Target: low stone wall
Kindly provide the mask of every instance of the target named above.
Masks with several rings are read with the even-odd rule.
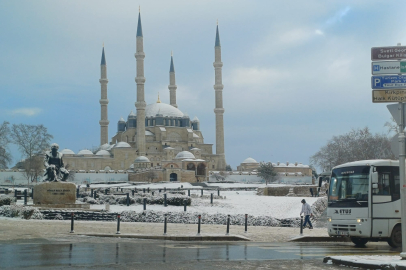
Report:
[[[293,193],[297,196],[302,196],[307,197],[311,196],[310,189],[311,187],[313,190],[313,194],[316,194],[317,186],[315,185],[307,185],[305,186],[291,186],[271,187],[259,188],[258,190],[258,194],[262,194],[261,193],[265,196],[284,196],[288,195],[290,189],[293,188]]]

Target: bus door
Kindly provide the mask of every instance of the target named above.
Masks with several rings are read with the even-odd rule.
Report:
[[[396,183],[399,183],[399,168],[392,166],[380,166],[376,167],[378,174],[378,183],[372,184],[372,237],[389,237],[391,232],[389,232],[389,219],[395,217],[395,206],[393,200],[397,196],[393,196]]]

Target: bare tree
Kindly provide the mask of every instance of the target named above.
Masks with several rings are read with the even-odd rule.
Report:
[[[7,163],[8,165],[11,161],[11,157],[12,158],[10,153],[8,150],[8,145],[11,141],[10,140],[10,132],[9,123],[5,121],[0,125],[0,169],[8,168],[7,167]]]
[[[38,182],[38,179],[43,177],[42,176],[44,175],[44,171],[43,156],[41,156],[37,155],[25,160],[23,163],[24,172],[23,173],[24,177],[27,179],[28,183],[29,184],[33,182]]]
[[[278,180],[278,175],[276,171],[271,162],[260,162],[260,165],[258,169],[258,173],[257,175],[265,180],[267,185],[269,181],[272,182]]]
[[[158,178],[158,176],[156,172],[154,171],[148,171],[146,174],[146,176],[149,182],[153,182],[153,180]]]
[[[390,121],[385,122],[384,127],[386,127],[388,130],[388,134],[391,134],[393,131],[396,135],[398,132],[398,125],[393,117],[392,116]]]
[[[316,165],[324,171],[330,171],[335,166],[348,162],[371,159],[395,159],[390,147],[390,141],[387,136],[380,134],[372,134],[369,129],[366,127],[362,129],[353,129],[348,133],[334,137],[324,146],[310,158],[311,164]]]

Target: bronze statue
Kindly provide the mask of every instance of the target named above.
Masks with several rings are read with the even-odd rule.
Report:
[[[46,151],[45,155],[44,164],[46,169],[44,181],[56,182],[61,181],[66,181],[69,175],[69,171],[65,169],[64,164],[62,158],[63,154],[59,152],[58,153],[59,145],[55,143],[54,142],[51,146],[51,151]]]

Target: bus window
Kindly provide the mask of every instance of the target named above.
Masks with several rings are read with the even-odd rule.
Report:
[[[395,201],[400,199],[400,179],[399,175],[395,175],[394,178],[394,185],[392,189],[392,201]]]
[[[390,174],[388,173],[381,173],[379,174],[378,183],[378,189],[375,190],[375,195],[390,195]]]

